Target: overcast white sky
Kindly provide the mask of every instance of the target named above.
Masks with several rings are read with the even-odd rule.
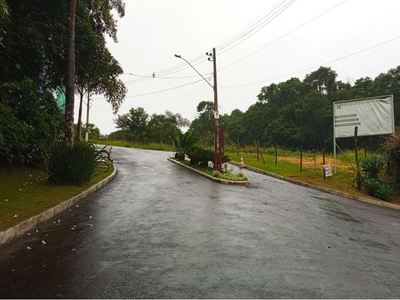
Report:
[[[213,89],[189,67],[177,72],[176,67],[186,63],[174,56],[175,52],[188,60],[200,57],[194,64],[196,69],[203,74],[210,74],[213,69],[212,63],[207,61],[206,52],[217,48],[219,110],[221,114],[228,113],[235,109],[246,111],[256,100],[261,87],[284,81],[292,77],[303,79],[305,75],[317,69],[321,65],[330,67],[338,73],[340,80],[353,83],[358,78],[368,76],[373,78],[382,73],[399,65],[400,35],[400,0],[295,0],[290,6],[291,0],[126,0],[126,16],[118,21],[118,43],[108,42],[109,49],[122,66],[125,72],[145,76],[150,78],[127,75],[121,77],[128,89],[127,97],[118,114],[126,114],[130,108],[143,107],[150,115],[154,113],[161,114],[169,110],[191,120],[196,117],[196,107],[200,101],[213,101]],[[96,96],[90,111],[90,122],[99,127],[102,134],[107,134],[116,130],[110,105],[100,96]],[[264,15],[269,23],[255,29],[226,48],[219,47],[243,29],[247,28]],[[396,38],[398,39],[340,60],[329,62]],[[160,93],[155,92],[184,85],[199,80],[199,82]],[[77,121],[78,101],[75,105],[75,119]],[[288,7],[278,15],[279,8]],[[149,93],[155,93],[145,96],[136,96]],[[173,73],[165,74],[169,68]],[[164,77],[190,77],[186,78],[168,78]],[[150,77],[155,71],[155,78]]]

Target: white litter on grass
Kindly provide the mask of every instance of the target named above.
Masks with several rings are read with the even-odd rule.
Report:
[[[28,246],[26,248],[27,250],[31,250],[32,248]]]
[[[42,244],[46,245],[46,243],[43,239],[42,242]]]
[[[56,222],[60,223],[62,221],[60,219]]]
[[[76,207],[79,207],[79,205],[76,205]]]
[[[92,216],[89,216],[90,219],[92,219]]]
[[[76,225],[72,225],[74,226],[70,229],[73,230],[76,228]]]
[[[36,233],[38,233],[39,232],[36,228]]]
[[[8,199],[5,199],[5,202],[8,202]]]
[[[87,225],[91,227],[93,227],[93,225],[89,223]]]
[[[22,191],[22,189],[19,189],[19,191]]]
[[[32,233],[27,233],[28,236],[32,235],[30,234]]]
[[[70,251],[76,251],[76,249],[74,248]]]
[[[16,214],[15,213],[14,218],[17,218],[19,216]]]

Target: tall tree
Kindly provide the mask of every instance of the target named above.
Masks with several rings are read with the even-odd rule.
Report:
[[[66,114],[66,126],[65,132],[66,144],[70,146],[73,144],[74,113],[74,96],[75,74],[75,30],[76,10],[77,0],[69,0],[68,15],[68,33],[66,59],[66,71],[67,75],[66,86],[66,104],[65,108]]]
[[[127,114],[122,115],[118,115],[114,121],[116,125],[116,127],[121,129],[127,131],[131,132],[133,137],[136,142],[140,136],[141,138],[145,132],[148,121],[148,115],[142,107],[138,107],[137,109],[131,108]]]

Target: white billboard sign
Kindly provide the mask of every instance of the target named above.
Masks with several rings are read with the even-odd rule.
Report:
[[[355,126],[358,126],[358,136],[363,136],[387,134],[392,134],[395,132],[394,119],[393,95],[389,96],[379,97],[358,100],[342,101],[333,103],[334,127],[334,138],[353,137]]]

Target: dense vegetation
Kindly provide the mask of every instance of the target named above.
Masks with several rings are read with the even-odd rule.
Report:
[[[70,31],[68,25],[70,18],[70,5],[76,1],[65,1],[43,0],[39,1],[23,0],[0,0],[0,60],[2,64],[0,71],[0,165],[13,165],[46,166],[51,150],[57,143],[65,141],[66,125],[66,116],[71,115],[71,107],[66,105],[61,96],[65,93],[67,82],[67,74],[66,65]],[[126,94],[126,88],[118,76],[124,71],[106,47],[105,36],[109,36],[116,41],[116,21],[111,11],[115,9],[120,17],[124,16],[124,3],[120,0],[85,0],[77,2],[76,11],[72,11],[76,17],[75,36],[75,93],[79,95],[82,101],[84,95],[103,94],[116,114]],[[82,134],[80,116],[76,128],[76,139],[80,141]]]

